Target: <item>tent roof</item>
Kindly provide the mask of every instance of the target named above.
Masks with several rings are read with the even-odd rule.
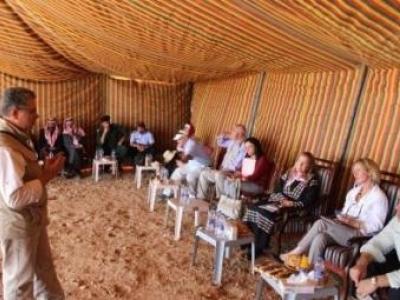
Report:
[[[18,77],[37,80],[60,80],[76,78],[89,72],[103,73],[142,79],[173,82],[192,81],[231,76],[238,73],[268,71],[301,72],[344,69],[364,63],[368,65],[400,67],[400,3],[396,1],[277,1],[267,0],[193,1],[171,0],[154,1],[104,0],[100,1],[88,0],[7,0],[0,2],[0,70]]]

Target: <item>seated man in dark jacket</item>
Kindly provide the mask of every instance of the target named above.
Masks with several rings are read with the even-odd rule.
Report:
[[[126,155],[127,149],[123,144],[125,140],[125,133],[122,127],[116,124],[111,124],[111,119],[109,115],[103,115],[100,120],[100,127],[97,131],[96,138],[97,149],[102,149],[105,156],[110,156],[114,150],[115,154],[118,161],[121,162]]]

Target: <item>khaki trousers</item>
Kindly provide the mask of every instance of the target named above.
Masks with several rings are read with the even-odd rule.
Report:
[[[207,195],[210,184],[214,184],[215,182],[216,193],[216,197],[220,199],[221,193],[224,189],[224,184],[226,177],[221,171],[215,170],[209,168],[205,168],[201,173],[198,181],[197,192],[197,198],[201,199],[205,199],[209,196]]]
[[[46,227],[44,227],[41,232],[37,232],[34,236],[22,239],[8,239],[0,241],[0,245],[2,257],[3,295],[4,300],[28,300],[32,299],[45,300],[60,300],[65,298],[63,291],[57,277],[52,260],[50,246]]]
[[[303,252],[309,251],[309,260],[314,263],[319,257],[323,257],[324,252],[326,247],[333,244],[337,244],[341,246],[346,246],[348,241],[352,238],[360,235],[359,231],[343,224],[341,224],[330,219],[325,218],[321,218],[315,222],[311,228],[298,244],[298,246]]]

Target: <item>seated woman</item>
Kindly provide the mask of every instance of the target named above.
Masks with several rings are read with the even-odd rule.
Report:
[[[331,244],[338,244],[342,246],[346,246],[349,240],[354,237],[361,236],[368,236],[373,235],[383,228],[387,213],[388,205],[388,201],[386,196],[379,186],[379,181],[380,173],[377,165],[374,161],[364,158],[356,161],[353,165],[352,170],[355,182],[355,186],[347,193],[345,204],[340,214],[337,215],[337,219],[333,219],[323,218],[315,222],[312,227],[293,250],[286,254],[281,255],[281,260],[286,260],[289,254],[299,255],[308,252],[310,261],[315,262],[318,257],[322,257],[326,247]]]
[[[260,255],[267,246],[276,220],[279,216],[282,208],[290,208],[294,209],[307,207],[315,201],[318,196],[320,183],[317,175],[313,172],[314,160],[313,155],[307,152],[303,152],[297,158],[294,166],[281,176],[280,180],[274,192],[265,199],[256,204],[249,207],[245,215],[243,220],[253,232],[255,236],[256,252],[256,256]],[[271,207],[276,208],[271,210]]]
[[[81,167],[81,161],[84,150],[83,146],[81,142],[84,136],[85,138],[85,133],[82,128],[76,126],[74,122],[73,118],[69,118],[64,121],[63,132],[63,144],[68,156],[66,167],[66,177],[71,178],[79,174]]]
[[[254,194],[260,194],[264,191],[265,183],[271,171],[270,169],[270,165],[266,157],[263,153],[261,145],[258,139],[251,137],[246,139],[244,145],[246,154],[242,164],[242,169],[227,176],[221,184],[216,185],[217,195],[225,195],[231,198],[239,198],[241,190],[243,192]]]
[[[58,153],[63,151],[62,135],[55,118],[47,119],[45,126],[40,130],[39,135],[38,141],[37,148],[39,155],[39,159],[43,160],[46,158],[51,157]]]

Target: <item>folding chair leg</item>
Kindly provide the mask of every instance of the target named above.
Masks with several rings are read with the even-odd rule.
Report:
[[[256,293],[255,300],[262,300],[263,296],[264,283],[265,285],[264,281],[260,275],[260,277],[256,287]]]
[[[193,248],[192,261],[192,266],[194,266],[196,260],[198,247],[199,239],[197,236],[197,232],[196,230],[195,235]]]

